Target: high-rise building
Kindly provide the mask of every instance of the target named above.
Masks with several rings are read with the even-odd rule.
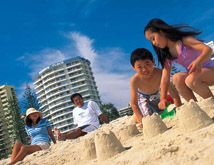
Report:
[[[0,157],[4,157],[10,154],[12,146],[15,140],[19,140],[23,141],[26,137],[26,134],[24,130],[24,127],[22,119],[20,117],[20,109],[18,105],[18,101],[16,96],[15,89],[13,86],[3,85],[4,86],[0,86]]]
[[[41,105],[41,110],[43,114],[50,122],[54,128],[59,128],[62,132],[66,132],[74,128],[72,110],[74,106],[71,102],[70,97],[73,93],[77,92],[81,94],[86,102],[88,100],[93,100],[99,104],[101,104],[100,98],[98,92],[94,77],[90,66],[90,62],[86,59],[80,57],[76,57],[49,66],[41,71],[39,73],[36,77],[34,82],[36,93],[38,97],[39,102]]]

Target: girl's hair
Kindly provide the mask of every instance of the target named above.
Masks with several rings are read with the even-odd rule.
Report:
[[[163,21],[163,20],[156,18],[149,21],[149,22],[144,29],[144,33],[149,30],[152,32],[157,32],[155,33],[163,32],[166,38],[167,38],[172,41],[182,41],[183,37],[193,36],[194,37],[200,34],[201,32],[187,25],[170,25]],[[159,64],[160,62],[163,68],[164,66],[165,60],[168,59],[172,60],[173,58],[169,51],[169,48],[160,48],[153,45],[153,47],[158,57]]]
[[[28,117],[30,116],[26,117],[25,122],[26,125],[30,127],[32,127],[32,120]],[[36,122],[37,125],[38,123],[38,122],[42,119],[39,117]]]

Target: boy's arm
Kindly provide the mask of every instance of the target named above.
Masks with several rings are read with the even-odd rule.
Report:
[[[52,131],[51,128],[48,128],[48,134],[49,136],[52,140],[55,145],[56,143],[56,141]]]
[[[105,123],[109,123],[109,120],[107,115],[103,114],[101,110],[100,109],[100,108],[96,102],[92,101],[91,100],[88,104],[88,106],[90,106],[92,111],[100,118],[100,120],[104,122]]]
[[[138,123],[142,123],[142,115],[140,111],[139,110],[137,98],[138,97],[137,94],[137,89],[138,91],[137,85],[135,81],[135,79],[133,76],[130,81],[130,89],[131,103],[131,107],[136,116],[137,121]]]
[[[167,98],[166,100],[168,90],[170,85],[170,79],[171,65],[171,61],[167,60],[166,59],[166,63],[165,61],[164,67],[162,71],[162,75],[160,87],[160,103],[158,105],[160,109],[164,109],[167,105]]]

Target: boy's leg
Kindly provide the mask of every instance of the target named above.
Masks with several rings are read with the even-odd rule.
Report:
[[[36,145],[32,145],[28,146],[23,145],[17,155],[14,159],[14,160],[9,163],[9,165],[11,165],[17,163],[17,162],[22,160],[29,154],[31,154],[37,151],[40,151],[41,150],[40,146]]]
[[[17,155],[23,145],[19,140],[16,140],[15,144],[14,144],[11,157],[11,161],[13,161]]]
[[[88,133],[84,132],[79,128],[76,129],[72,131],[70,131],[66,133],[61,133],[59,129],[55,128],[55,133],[57,134],[58,140],[62,140],[63,141],[67,139],[74,139],[84,135]]]
[[[183,72],[178,72],[180,73],[176,73],[173,77],[173,83],[175,86],[180,95],[187,101],[191,100],[192,99],[196,101],[197,101],[197,100],[191,89],[186,85],[185,80],[188,75],[187,73]]]
[[[87,134],[87,133],[82,131],[81,128],[78,128],[74,130],[65,134],[66,139],[75,139],[81,136],[83,136]]]
[[[201,71],[197,72],[194,72],[187,76],[187,77],[185,81],[186,85],[203,98],[205,99],[211,97],[213,97],[213,95],[211,91],[208,86],[210,85],[214,85],[214,68],[202,68]]]

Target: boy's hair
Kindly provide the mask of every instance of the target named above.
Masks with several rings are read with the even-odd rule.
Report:
[[[74,103],[73,99],[75,99],[73,98],[78,96],[83,99],[82,95],[78,93],[73,93],[75,94],[72,94],[70,98],[72,103]]]
[[[194,37],[200,34],[201,32],[189,26],[184,24],[182,25],[170,25],[163,21],[163,20],[156,18],[151,20],[150,20],[148,24],[146,25],[144,29],[144,33],[149,30],[152,32],[154,32],[158,33],[162,31],[164,33],[165,37],[172,41],[183,41],[181,40],[185,37],[192,36]],[[162,67],[164,67],[164,64],[167,58],[171,60],[175,58],[170,54],[169,49],[168,47],[164,48],[160,48],[153,45],[153,47],[158,57],[158,60]]]
[[[150,51],[144,48],[138,48],[136,49],[131,53],[130,62],[133,67],[134,67],[135,62],[139,60],[144,60],[148,59],[149,60],[154,61],[152,54]]]

